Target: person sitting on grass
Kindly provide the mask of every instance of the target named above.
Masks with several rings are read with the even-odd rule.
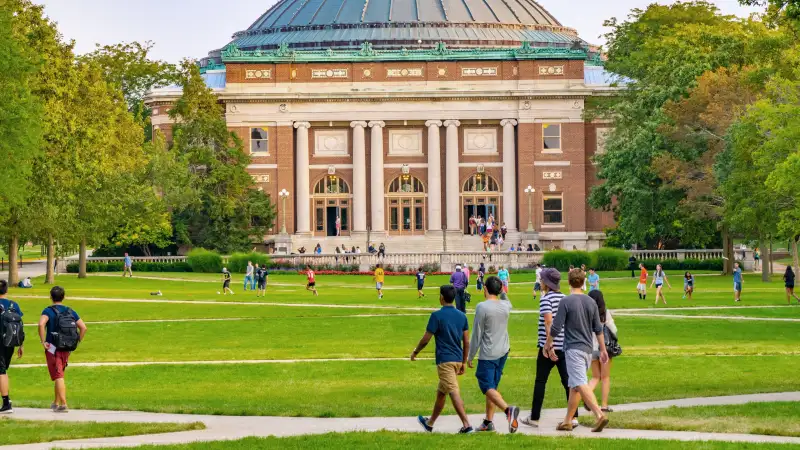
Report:
[[[462,427],[458,433],[463,434],[473,433],[473,429],[469,421],[460,392],[458,377],[464,374],[469,348],[469,330],[467,316],[455,308],[455,287],[447,285],[440,288],[440,301],[441,309],[432,313],[429,319],[425,333],[413,351],[410,357],[411,361],[416,361],[417,356],[428,344],[431,339],[435,337],[436,351],[436,362],[439,381],[434,408],[430,418],[418,416],[418,421],[425,431],[432,432],[434,425],[444,408],[447,396],[449,395],[454,408],[462,422]]]
[[[374,273],[373,279],[375,283],[376,288],[378,295],[378,299],[382,299],[383,295],[382,289],[384,284],[385,276],[384,270],[382,269],[381,264],[377,264]]]
[[[33,288],[32,282],[30,277],[26,277],[26,278],[18,283],[18,287],[20,288],[27,289]]]
[[[597,305],[593,299],[582,293],[586,275],[582,269],[574,269],[569,272],[570,295],[561,300],[545,344],[544,353],[554,361],[559,360],[555,348],[555,340],[563,330],[564,334],[564,355],[567,364],[568,378],[568,385],[571,389],[566,417],[557,427],[557,431],[573,431],[572,421],[581,400],[596,415],[596,423],[592,429],[593,433],[602,431],[608,423],[608,418],[600,409],[595,396],[588,383],[587,374],[591,364],[593,345],[593,334],[597,338],[599,353],[600,364],[607,364],[609,360]]]
[[[70,355],[85,338],[87,327],[76,311],[64,305],[65,291],[61,286],[56,286],[51,289],[50,294],[52,305],[44,309],[39,321],[38,330],[40,339],[45,351],[47,366],[51,379],[55,385],[55,397],[50,409],[57,413],[65,413],[69,411],[66,398],[65,372]]]
[[[473,369],[473,361],[476,355],[480,353],[476,375],[481,392],[486,396],[486,414],[483,422],[476,431],[483,432],[490,432],[495,430],[493,419],[496,407],[504,411],[508,422],[510,433],[516,433],[518,426],[519,407],[506,403],[498,389],[510,350],[510,343],[508,331],[508,322],[512,307],[510,302],[499,298],[502,292],[503,286],[499,278],[491,275],[486,279],[484,290],[485,301],[477,305],[475,315],[473,327],[473,334],[469,348],[468,366]]]

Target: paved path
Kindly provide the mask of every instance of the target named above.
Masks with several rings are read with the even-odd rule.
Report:
[[[54,414],[48,410],[42,410],[19,408],[14,416],[18,419],[35,420],[54,420],[70,422],[93,422],[178,423],[202,422],[208,427],[204,430],[152,435],[61,441],[52,443],[6,446],[1,449],[42,450],[58,447],[66,449],[107,447],[128,447],[149,444],[174,444],[238,439],[246,437],[289,436],[355,431],[377,431],[384,430],[408,432],[422,432],[414,417],[384,418],[331,419],[315,418],[205,416],[130,412],[75,410],[65,415]],[[662,440],[788,443],[800,444],[800,438],[737,434],[636,430],[620,430],[608,429],[600,434],[591,433],[586,427],[580,427],[570,435],[589,438],[648,439]],[[781,393],[671,400],[614,406],[616,411],[632,411],[675,406],[730,405],[754,402],[800,401],[800,392]],[[564,410],[544,410],[541,422],[542,428],[537,429],[521,426],[520,433],[529,435],[550,436],[563,436],[567,434],[554,430]],[[459,420],[453,416],[441,417],[437,425],[437,432],[454,433],[460,426]],[[469,417],[474,425],[482,419],[482,414]],[[505,433],[507,428],[498,422],[499,433]]]

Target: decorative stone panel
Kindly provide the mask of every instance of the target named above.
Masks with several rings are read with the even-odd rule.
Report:
[[[272,69],[249,69],[245,71],[245,79],[272,79]]]
[[[337,69],[316,69],[312,70],[312,78],[348,78],[348,68],[339,68]]]
[[[422,145],[422,140],[423,134],[422,130],[389,130],[389,156],[419,156],[423,154]]]
[[[492,155],[498,153],[497,142],[497,130],[492,128],[477,128],[469,129],[470,128],[464,130],[464,155]]]
[[[423,77],[424,73],[422,68],[416,67],[418,68],[397,68],[387,69],[387,78],[395,78],[402,77],[400,78],[411,77]]]
[[[539,66],[539,75],[544,76],[559,76],[564,75],[564,66]]]
[[[315,142],[315,147],[314,156],[321,157],[349,156],[348,143],[348,130],[314,130]]]
[[[462,76],[466,77],[479,76],[497,76],[498,72],[498,67],[466,67],[462,69]]]

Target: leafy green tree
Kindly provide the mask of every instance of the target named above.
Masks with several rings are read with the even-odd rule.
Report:
[[[9,280],[13,284],[18,283],[17,254],[22,224],[18,222],[20,208],[24,208],[31,188],[29,181],[34,159],[39,152],[42,134],[41,126],[42,108],[41,101],[34,93],[36,78],[41,63],[37,55],[31,52],[17,34],[12,8],[0,8],[0,55],[5,55],[0,60],[0,128],[0,158],[3,162],[0,166],[0,210],[0,233],[8,238],[6,244],[10,261]]]
[[[190,61],[183,63],[183,94],[170,111],[170,116],[175,122],[172,151],[187,163],[187,169],[191,175],[190,182],[191,190],[198,194],[191,203],[181,210],[173,212],[174,227],[178,244],[192,245],[224,252],[242,251],[249,248],[254,239],[263,239],[263,229],[271,224],[275,215],[274,207],[266,195],[254,189],[254,181],[246,170],[251,158],[245,152],[241,140],[233,133],[229,131],[216,97],[205,84],[196,65]]]

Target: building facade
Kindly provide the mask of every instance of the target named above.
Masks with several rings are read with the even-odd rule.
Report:
[[[395,251],[479,250],[481,241],[469,235],[470,216],[492,217],[509,229],[508,243],[538,244],[541,248],[596,248],[604,240],[604,229],[614,224],[610,213],[591,210],[586,200],[596,178],[592,157],[602,150],[608,125],[584,119],[584,107],[589,97],[614,94],[614,77],[603,69],[598,52],[531,0],[466,2],[451,0],[405,2],[386,0],[281,0],[222,50],[212,52],[201,62],[203,75],[224,105],[229,128],[243,140],[253,159],[249,169],[256,182],[278,205],[278,223],[266,242],[290,240],[278,233],[284,220],[293,249],[321,244],[326,252],[339,245],[366,247],[367,242],[384,242]],[[153,126],[169,136],[172,128],[167,113],[181,91],[167,87],[150,93],[148,101],[153,108]],[[290,193],[285,203],[278,195],[284,190]]]

